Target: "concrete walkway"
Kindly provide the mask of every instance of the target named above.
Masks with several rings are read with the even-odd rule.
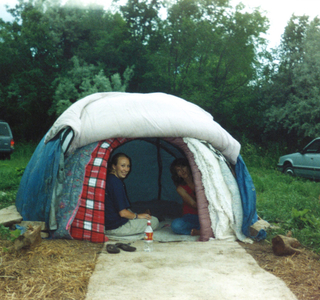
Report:
[[[99,255],[94,273],[90,278],[86,300],[100,300],[105,299],[114,300],[119,299],[135,300],[175,299],[190,300],[201,299],[228,300],[232,299],[237,300],[293,300],[297,299],[282,280],[260,268],[254,259],[236,242],[215,241],[203,242],[180,242],[164,243],[154,242],[154,252],[146,254],[143,250],[143,241],[137,241],[130,244],[138,249],[134,252],[126,252],[122,251],[118,254],[109,254],[105,250]],[[112,244],[115,242],[107,242]]]

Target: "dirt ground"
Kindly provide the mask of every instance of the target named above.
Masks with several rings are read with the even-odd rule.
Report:
[[[33,249],[23,250],[17,253],[10,251],[10,241],[0,241],[1,252],[0,263],[0,299],[85,299],[89,279],[94,269],[97,256],[102,250],[103,245],[73,240],[44,240]],[[239,243],[258,263],[260,267],[282,279],[296,296],[300,300],[310,300],[320,299],[320,257],[309,251],[305,250],[298,255],[280,257],[273,254],[271,244],[266,241],[252,243],[252,245]]]
[[[312,252],[302,248],[298,249],[303,250],[301,254],[289,256],[277,256],[273,254],[272,248],[272,244],[267,241],[263,241],[252,244],[247,244],[239,243],[257,262],[261,268],[269,272],[282,279],[299,300],[320,300],[320,256],[315,254]]]
[[[27,250],[22,250],[16,253],[10,251],[10,243],[7,241],[0,241],[1,256],[0,259],[0,299],[12,299],[16,300],[25,299],[84,299],[86,294],[89,279],[95,267],[95,264],[98,254],[102,249],[103,244],[99,244],[82,241],[72,240],[42,240],[42,242],[33,249]]]

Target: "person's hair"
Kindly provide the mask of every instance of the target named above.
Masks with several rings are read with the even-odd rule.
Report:
[[[108,167],[108,173],[112,172],[113,168],[111,167],[114,165],[116,166],[118,163],[119,158],[124,157],[128,159],[130,163],[130,172],[132,168],[131,158],[127,155],[123,153],[118,153],[111,157],[111,160],[109,160]]]
[[[172,162],[170,167],[170,171],[172,175],[171,177],[175,186],[183,185],[187,184],[186,183],[183,179],[178,176],[176,169],[176,167],[182,167],[187,166],[191,173],[191,169],[188,160],[185,158],[177,158]]]

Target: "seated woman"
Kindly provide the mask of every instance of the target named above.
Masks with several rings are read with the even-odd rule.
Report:
[[[144,232],[146,228],[148,220],[151,220],[151,225],[154,231],[158,227],[159,223],[158,219],[146,213],[139,214],[135,213],[130,210],[130,203],[127,196],[123,180],[127,177],[131,169],[131,160],[125,153],[118,153],[112,157],[110,164],[109,162],[110,167],[108,172],[106,184],[105,201],[105,235],[122,236],[140,234]]]
[[[200,225],[198,215],[196,198],[195,193],[195,187],[191,171],[190,166],[186,158],[178,158],[173,161],[171,165],[170,170],[172,175],[172,179],[176,187],[177,191],[182,198],[183,202],[183,217],[173,220],[171,227],[173,231],[178,234],[187,235],[200,235]]]

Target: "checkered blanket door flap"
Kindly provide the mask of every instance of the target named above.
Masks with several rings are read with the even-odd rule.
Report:
[[[98,243],[102,243],[108,240],[104,233],[104,209],[105,191],[108,160],[112,151],[120,145],[129,140],[127,139],[109,139],[99,143],[98,145],[92,153],[91,158],[85,169],[85,176],[78,210],[70,229],[70,234],[74,239],[85,240]]]

